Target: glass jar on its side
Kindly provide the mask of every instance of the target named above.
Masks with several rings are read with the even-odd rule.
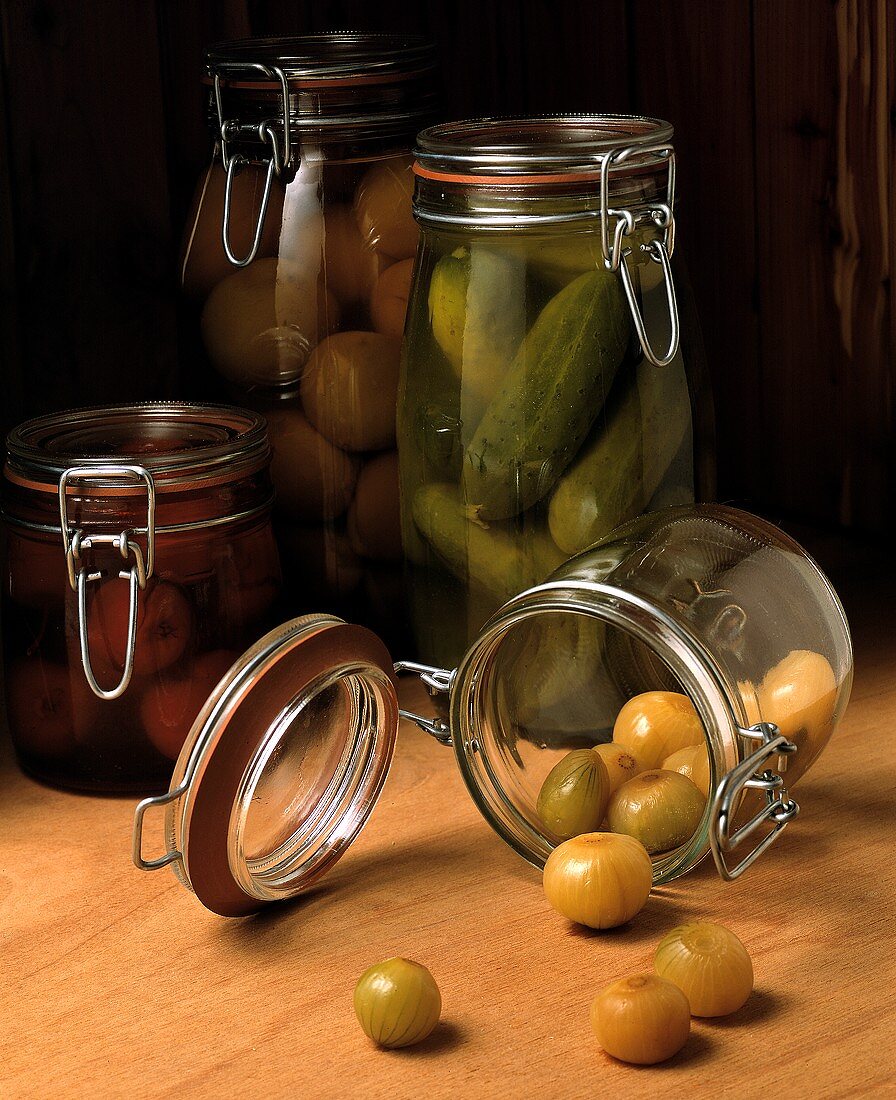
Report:
[[[526,860],[540,868],[560,839],[539,813],[539,795],[551,771],[572,749],[609,743],[624,706],[647,695],[675,696],[693,716],[686,744],[704,753],[707,765],[706,793],[690,792],[702,808],[685,835],[652,853],[655,885],[688,873],[711,849],[722,878],[736,878],[774,841],[799,810],[789,790],[822,752],[847,706],[852,676],[852,647],[843,610],[827,579],[799,546],[771,525],[730,508],[688,505],[643,516],[561,567],[549,580],[513,597],[485,625],[455,670],[399,661],[394,671],[416,673],[445,705],[437,717],[404,713],[442,744],[451,745],[469,792],[491,827]],[[399,712],[389,653],[370,632],[327,615],[310,615],[276,629],[236,663],[200,713],[176,765],[168,794],[141,802],[135,819],[134,860],[146,871],[169,865],[207,907],[235,916],[302,891],[340,857],[370,814],[390,763]],[[148,810],[165,807],[165,851],[154,859],[144,856],[143,829]]]
[[[433,118],[434,47],[416,36],[340,33],[288,38],[242,40],[212,46],[207,53],[208,116],[214,144],[210,165],[200,180],[184,238],[181,278],[193,346],[234,399],[265,412],[273,451],[271,474],[276,489],[275,526],[283,558],[295,566],[286,573],[292,610],[326,606],[395,637],[404,625],[395,417],[401,339],[418,235],[411,208],[413,179],[410,149],[417,130]]]
[[[631,698],[653,692],[681,694],[693,704],[703,732],[709,766],[708,797],[700,823],[687,843],[655,858],[655,882],[667,881],[688,871],[712,847],[720,872],[730,874],[726,858],[749,834],[735,835],[734,814],[747,785],[764,791],[765,804],[758,812],[772,829],[746,859],[749,863],[797,811],[787,792],[822,753],[848,702],[853,670],[852,649],[844,611],[827,578],[800,546],[770,524],[734,509],[708,505],[677,508],[643,516],[563,565],[548,581],[510,600],[481,632],[454,676],[451,695],[451,732],[466,783],[486,817],[504,838],[531,862],[542,865],[554,844],[537,815],[538,794],[549,770],[569,749],[611,742],[619,713]]]
[[[281,581],[279,559],[271,527],[270,449],[264,420],[255,413],[223,406],[161,403],[69,411],[26,422],[10,433],[3,475],[3,632],[7,718],[19,760],[28,773],[62,786],[94,790],[145,790],[163,785],[205,697],[249,642],[270,624]]]
[[[451,123],[432,127],[417,137],[415,211],[422,233],[406,330],[399,407],[399,438],[405,551],[409,562],[416,641],[423,660],[455,664],[490,614],[514,594],[542,580],[564,561],[641,512],[711,495],[710,424],[698,337],[685,310],[680,313],[669,262],[674,242],[675,173],[671,126],[659,120],[620,116],[560,116]]]

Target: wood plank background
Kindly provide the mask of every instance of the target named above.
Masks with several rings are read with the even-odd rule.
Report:
[[[445,116],[566,110],[635,110],[672,119],[681,163],[680,241],[700,311],[717,408],[719,495],[777,519],[799,519],[879,532],[888,529],[896,492],[892,380],[896,325],[891,268],[896,251],[896,0],[440,0],[363,2],[356,0],[143,0],[0,0],[3,46],[0,124],[0,325],[2,427],[49,408],[190,392],[190,375],[178,329],[175,253],[192,186],[209,149],[199,77],[203,44],[223,37],[336,29],[423,31],[442,47]]]

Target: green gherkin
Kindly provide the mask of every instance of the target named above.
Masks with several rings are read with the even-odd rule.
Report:
[[[440,259],[433,269],[428,294],[428,306],[433,335],[462,384],[464,416],[475,421],[494,396],[511,363],[525,332],[525,310],[526,302],[525,265],[520,258],[506,256],[494,250],[475,243]]]
[[[618,379],[625,389],[612,395],[607,407],[606,423],[596,424],[573,462],[559,480],[550,499],[549,522],[554,541],[567,555],[577,554],[644,510],[664,478],[691,426],[691,411],[687,381],[680,358],[661,369],[644,360],[631,379]]]
[[[556,548],[545,528],[535,526],[522,532],[497,524],[489,525],[470,517],[461,501],[457,490],[450,485],[435,483],[419,489],[413,499],[413,517],[416,528],[455,577],[489,596],[495,608],[520,592],[545,580],[564,560],[564,555]]]
[[[549,492],[577,452],[604,403],[627,348],[629,337],[629,311],[617,276],[603,268],[581,275],[558,293],[544,307],[519,348],[496,396],[487,408],[465,453],[463,476],[464,498],[480,518],[487,520],[509,518],[531,507]]]

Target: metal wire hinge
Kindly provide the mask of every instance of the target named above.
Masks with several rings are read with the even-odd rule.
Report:
[[[670,263],[674,248],[675,231],[674,210],[675,186],[675,155],[672,146],[660,145],[632,146],[607,152],[601,159],[600,202],[600,224],[602,251],[607,269],[620,274],[640,344],[646,358],[654,365],[660,367],[668,365],[677,354],[680,336],[677,301]],[[628,262],[633,250],[625,245],[625,238],[634,233],[637,223],[650,220],[662,233],[660,239],[640,244],[639,249],[662,268],[670,326],[669,342],[666,351],[661,355],[654,351],[648,335],[633,283]],[[609,206],[610,173],[613,165],[622,164],[632,155],[655,154],[667,163],[667,184],[665,201],[652,203],[637,213],[628,208],[616,209]],[[616,221],[611,232],[611,222]]]
[[[77,594],[79,641],[82,664],[88,684],[95,695],[104,700],[112,700],[122,695],[129,685],[133,672],[136,641],[139,591],[144,589],[154,570],[155,508],[155,489],[152,475],[144,467],[127,465],[111,466],[99,467],[73,467],[63,472],[59,484],[60,524],[70,586]],[[133,560],[133,565],[118,572],[118,577],[128,581],[129,595],[126,647],[122,674],[117,685],[109,689],[102,688],[97,681],[90,661],[87,604],[87,584],[102,579],[105,574],[100,570],[88,572],[82,559],[82,552],[101,545],[115,546],[125,564]],[[146,556],[139,545],[132,537],[136,531],[127,529],[117,534],[88,534],[80,529],[70,530],[67,512],[67,491],[72,480],[96,479],[121,480],[130,484],[144,483],[147,495]]]
[[[222,228],[222,244],[228,260],[236,267],[246,267],[255,257],[259,248],[274,175],[279,176],[291,162],[292,150],[291,145],[288,84],[284,71],[279,67],[250,62],[234,62],[217,66],[214,76],[214,88],[222,161],[226,174]],[[230,226],[233,180],[238,169],[250,161],[243,153],[230,153],[228,145],[242,137],[256,138],[271,147],[260,208],[249,252],[240,259],[234,254],[230,240]],[[278,119],[268,119],[252,125],[243,124],[237,119],[225,119],[222,98],[222,73],[236,71],[256,70],[269,81],[279,83],[282,95],[282,116]],[[282,125],[283,144],[281,152],[274,126]]]
[[[709,834],[710,844],[716,866],[722,878],[727,881],[736,880],[777,838],[783,829],[799,812],[799,805],[789,798],[781,776],[764,767],[773,756],[793,754],[798,747],[786,739],[773,723],[759,723],[740,732],[744,740],[761,742],[760,746],[727,774],[720,784],[715,796]],[[767,803],[752,819],[732,832],[733,820],[742,792],[747,789],[764,790]],[[773,827],[746,856],[731,869],[724,855],[734,850],[766,823],[771,823]]]
[[[189,781],[185,780],[180,786],[162,795],[145,798],[137,806],[135,810],[134,825],[132,839],[132,857],[135,865],[139,870],[150,871],[157,870],[182,858],[182,853],[176,850],[168,851],[161,857],[150,860],[144,858],[142,852],[143,825],[146,812],[153,807],[160,807],[168,804],[180,797],[188,790]]]
[[[454,671],[410,661],[398,661],[393,666],[396,673],[408,672],[417,674],[433,696],[449,693],[454,679]],[[400,717],[410,720],[440,743],[449,746],[453,743],[449,724],[440,718],[431,719],[403,710],[399,710]]]

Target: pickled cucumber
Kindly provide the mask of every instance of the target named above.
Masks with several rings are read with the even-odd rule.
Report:
[[[621,393],[612,395],[607,415],[593,428],[590,439],[555,487],[549,506],[549,525],[554,542],[568,555],[576,554],[643,510],[660,485],[685,438],[692,420],[686,379],[680,356],[668,366],[660,369],[643,360]]]
[[[522,532],[497,524],[487,525],[469,517],[454,487],[446,484],[431,484],[418,490],[413,501],[413,516],[416,527],[451,573],[460,580],[472,585],[492,598],[496,607],[525,589],[542,581],[562,563],[564,556],[553,544],[548,533],[542,527]]]
[[[520,737],[531,742],[558,747],[583,747],[610,740],[615,716],[623,701],[609,678],[604,656],[606,629],[602,621],[581,614],[543,613],[518,627],[508,638],[501,653],[502,668],[507,668],[508,684],[504,694],[505,704]]]
[[[496,392],[526,331],[525,314],[526,297],[525,266],[522,259],[510,258],[490,249],[475,246],[461,248],[439,260],[432,272],[428,297],[429,315],[434,337],[462,383],[462,413],[467,420],[477,419]]]
[[[577,452],[602,407],[626,351],[629,335],[628,308],[617,276],[603,269],[583,274],[555,295],[540,313],[517,352],[497,396],[491,401],[466,451],[462,479],[465,500],[482,520],[504,519],[519,514],[546,496]]]

